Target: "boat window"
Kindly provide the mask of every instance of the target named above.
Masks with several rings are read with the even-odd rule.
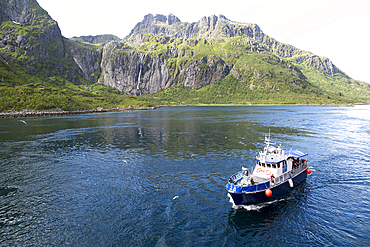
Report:
[[[271,168],[271,164],[267,164],[267,167],[270,168]]]
[[[285,160],[283,162],[283,167],[286,167],[287,164]]]
[[[272,164],[272,168],[276,168],[276,164]]]
[[[262,166],[265,167],[265,163],[262,163]]]
[[[278,168],[280,168],[280,161],[277,165]]]

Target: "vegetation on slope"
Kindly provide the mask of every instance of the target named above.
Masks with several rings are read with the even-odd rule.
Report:
[[[340,96],[340,98],[345,98],[347,101],[357,103],[370,103],[370,84],[352,79],[347,76],[343,76],[342,74],[327,75],[319,71],[307,66],[303,64],[295,64],[304,74],[312,84],[320,88],[321,92],[332,95],[336,96]]]
[[[199,104],[309,104],[318,105],[337,104],[366,103],[370,102],[370,89],[369,84],[356,81],[341,74],[328,75],[316,69],[280,57],[257,45],[249,43],[247,39],[239,37],[221,39],[217,42],[213,41],[191,39],[184,42],[177,39],[146,35],[145,42],[135,46],[138,51],[155,55],[162,56],[172,50],[178,50],[178,57],[166,59],[174,81],[179,84],[155,95],[143,95],[142,97],[153,104],[164,105]],[[186,70],[186,67],[196,63],[198,67],[200,76],[205,77],[210,65],[220,58],[232,67],[230,73],[225,77],[205,87],[200,83],[191,87],[187,87],[183,84],[184,80],[180,72]]]
[[[0,59],[0,112],[15,110],[46,110],[53,109],[72,110],[102,108],[110,108],[136,106],[150,106],[148,102],[142,100],[132,96],[124,95],[114,92],[115,90],[94,84],[89,86],[85,84],[77,86],[62,77],[47,77],[31,75],[23,71],[22,68],[7,64]]]
[[[197,90],[193,88],[185,87],[182,83],[154,95],[144,95],[140,97],[156,105],[196,105],[211,104],[221,105],[225,104],[240,105],[290,105],[295,104],[318,105],[329,105],[348,104],[353,103],[353,99],[349,99],[339,96],[335,97],[322,94],[307,94],[293,90],[274,91],[268,88],[256,91],[251,91],[250,86],[235,78],[230,75],[204,88]]]

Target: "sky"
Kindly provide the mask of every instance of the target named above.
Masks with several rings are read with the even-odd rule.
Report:
[[[370,83],[370,49],[368,48],[370,35],[368,29],[370,22],[370,0],[249,0],[213,1],[191,0],[177,2],[172,0],[122,0],[36,0],[59,25],[63,35],[68,38],[75,36],[108,34],[112,34],[122,38],[126,37],[137,23],[143,20],[144,16],[150,13],[167,15],[171,13],[178,17],[182,22],[196,22],[204,16],[218,15],[222,14],[232,21],[257,24],[262,30],[266,34],[280,42],[290,44],[300,49],[312,52],[317,55],[328,57],[340,69],[354,79]]]

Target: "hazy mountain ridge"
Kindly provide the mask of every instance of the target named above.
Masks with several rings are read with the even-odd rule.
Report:
[[[74,37],[70,38],[70,40],[82,43],[99,44],[105,44],[112,41],[119,41],[120,39],[120,38],[114,35],[106,34],[104,35],[100,35],[90,36],[92,35],[86,36]]]

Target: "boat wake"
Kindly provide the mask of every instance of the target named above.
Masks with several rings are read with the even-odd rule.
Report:
[[[235,205],[235,204],[232,198],[229,193],[227,194],[229,198],[229,202],[232,203],[232,208],[235,209],[244,209],[248,211],[258,211],[263,208],[275,203],[287,200],[282,198],[281,198],[274,200],[257,204],[245,205]]]

